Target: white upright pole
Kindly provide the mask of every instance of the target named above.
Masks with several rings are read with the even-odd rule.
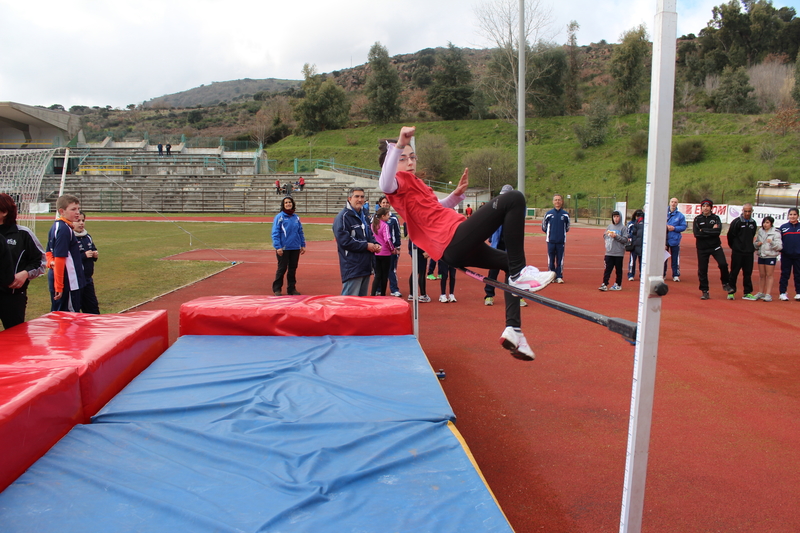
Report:
[[[525,81],[526,77],[525,50],[526,46],[525,25],[524,0],[519,0],[519,37],[518,41],[519,55],[517,103],[518,109],[518,178],[517,189],[525,194],[525,113],[526,91]]]
[[[640,283],[637,340],[636,344],[625,475],[621,513],[620,533],[637,533],[641,531],[649,446],[660,324],[661,300],[666,288],[663,278],[666,215],[669,193],[673,100],[675,77],[676,38],[677,24],[676,0],[658,0],[653,43],[653,55],[646,199],[645,204],[645,227],[642,270],[643,274]]]
[[[61,178],[60,183],[59,193],[59,197],[64,194],[65,182],[68,165],[69,157],[69,149],[70,148],[66,147],[65,152]],[[58,211],[56,210],[55,218],[58,219]]]

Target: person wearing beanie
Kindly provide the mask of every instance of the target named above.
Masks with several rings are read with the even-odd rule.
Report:
[[[699,288],[701,292],[701,299],[706,300],[710,299],[709,291],[708,268],[710,256],[714,258],[720,271],[720,279],[725,293],[732,293],[729,283],[729,272],[726,257],[722,247],[720,237],[722,229],[722,223],[718,215],[712,213],[713,202],[707,198],[701,202],[701,214],[695,217],[693,223],[693,233],[695,237],[698,261],[698,268]]]

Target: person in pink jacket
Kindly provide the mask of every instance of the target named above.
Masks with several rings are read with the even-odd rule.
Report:
[[[370,296],[382,295],[386,295],[389,273],[391,266],[391,257],[394,252],[394,248],[391,237],[388,224],[390,216],[390,210],[382,206],[375,214],[372,221],[372,229],[375,239],[380,246],[380,251],[375,252],[375,275]]]

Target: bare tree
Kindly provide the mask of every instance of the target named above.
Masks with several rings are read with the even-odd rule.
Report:
[[[286,132],[295,126],[292,116],[292,108],[288,97],[283,95],[279,95],[269,98],[265,101],[261,108],[256,114],[254,123],[251,132],[251,139],[261,145],[265,145],[269,142],[275,142],[280,139],[273,139],[274,136],[280,137],[284,136],[282,130],[287,130]]]
[[[509,98],[510,91],[516,94],[518,85],[519,21],[519,2],[515,0],[491,0],[475,7],[475,14],[479,25],[478,33],[495,48],[495,59],[498,67],[484,77],[481,84],[484,91],[497,101],[500,115],[515,121],[517,116],[515,98]],[[526,47],[526,58],[531,59],[533,55],[529,47],[529,43],[538,43],[552,40],[557,32],[553,30],[553,15],[550,7],[543,4],[542,0],[525,0],[524,46]],[[526,95],[539,78],[535,71],[527,73],[525,91]],[[529,71],[532,67],[530,61],[526,61],[526,67]]]

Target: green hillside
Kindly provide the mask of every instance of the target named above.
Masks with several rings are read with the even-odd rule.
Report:
[[[672,164],[670,193],[683,201],[695,201],[708,196],[719,202],[733,203],[754,200],[756,181],[777,178],[800,182],[800,141],[795,133],[780,137],[767,128],[771,115],[733,115],[702,113],[677,113],[674,118],[674,143],[686,140],[700,140],[705,148],[705,158],[700,162],[682,165]],[[527,120],[526,127],[532,135],[526,150],[526,189],[532,206],[545,206],[554,192],[580,197],[616,195],[619,200],[627,199],[631,206],[643,205],[645,192],[646,154],[633,155],[631,145],[633,136],[638,132],[647,132],[649,115],[637,114],[611,118],[606,144],[581,150],[573,127],[584,123],[584,117],[561,117]],[[309,159],[334,158],[337,163],[377,170],[377,143],[378,139],[397,136],[400,124],[323,132],[307,137],[292,135],[268,148],[268,158],[278,160],[280,171],[291,171],[294,158]],[[426,135],[442,135],[446,140],[452,157],[440,181],[455,181],[463,170],[464,158],[484,148],[496,148],[516,161],[516,130],[514,125],[500,120],[444,121],[418,124],[419,151]],[[486,186],[487,171],[472,167],[472,184]],[[630,178],[623,177],[620,167],[627,162],[633,168]],[[498,189],[498,178],[495,173],[493,189]],[[419,169],[425,169],[425,161],[419,160]],[[515,177],[504,181],[517,184]]]

